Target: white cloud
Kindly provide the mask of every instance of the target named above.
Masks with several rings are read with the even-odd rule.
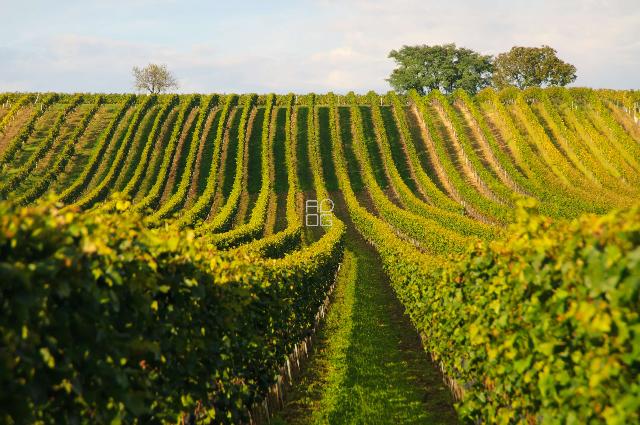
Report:
[[[314,54],[310,56],[311,61],[318,62],[329,62],[334,63],[343,61],[348,60],[354,60],[365,58],[367,58],[363,55],[355,51],[350,47],[339,47],[326,51],[322,51]]]
[[[273,8],[282,7],[282,14],[257,15],[247,8],[226,19],[222,15],[215,23],[199,12],[203,5],[179,8],[184,15],[177,15],[175,0],[167,0],[171,7],[165,15],[156,10],[152,16],[120,17],[122,21],[112,28],[89,28],[92,17],[88,12],[84,25],[58,31],[39,25],[35,34],[28,35],[29,22],[18,21],[6,28],[0,49],[3,65],[0,69],[0,90],[19,88],[38,90],[97,90],[122,91],[131,89],[131,67],[149,62],[164,63],[177,74],[183,91],[268,91],[285,92],[369,90],[386,91],[390,86],[384,81],[395,64],[387,57],[389,51],[405,44],[438,44],[450,42],[494,55],[515,45],[550,44],[559,51],[560,56],[577,65],[580,85],[620,87],[640,87],[640,39],[638,30],[640,11],[635,0],[545,0],[533,2],[522,0],[493,0],[489,1],[451,0],[444,2],[432,0],[355,0],[349,1],[325,0],[306,3],[306,8],[273,3]],[[103,0],[97,10],[103,14],[111,6]],[[136,0],[136,7],[143,8],[148,0]]]

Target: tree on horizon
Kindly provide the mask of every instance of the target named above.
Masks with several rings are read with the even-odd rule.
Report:
[[[457,89],[463,89],[470,93],[474,93],[490,85],[492,73],[492,57],[488,55],[483,55],[470,49],[457,47],[454,43],[449,44],[429,46],[430,45],[404,46],[398,50],[392,50],[388,57],[394,59],[398,65],[387,80],[396,91],[405,92],[411,89],[415,89],[422,95],[436,88],[445,93],[450,93]]]
[[[179,87],[176,79],[163,63],[163,65],[153,64],[151,63],[143,68],[133,67],[133,73],[135,81],[134,84],[137,90],[143,91],[147,91],[151,94],[157,94],[165,92],[170,89]]]

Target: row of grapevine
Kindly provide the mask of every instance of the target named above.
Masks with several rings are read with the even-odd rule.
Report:
[[[149,96],[144,99],[137,108],[133,116],[123,140],[119,148],[116,152],[111,166],[101,181],[90,191],[86,193],[74,203],[74,206],[85,209],[104,199],[108,193],[123,165],[136,131],[145,114],[148,110],[157,100],[155,96]]]
[[[308,140],[307,147],[307,151],[316,199],[319,202],[326,199],[331,199],[326,187],[322,162],[322,158],[320,148],[321,143],[318,125],[318,110],[315,95],[310,95],[307,101],[308,112],[307,129]],[[345,234],[345,224],[336,216],[334,212],[329,212],[330,217],[331,225],[318,240],[310,244],[309,250],[316,250],[320,249],[330,241],[332,245],[341,244]],[[288,254],[285,258],[295,255],[295,254]]]
[[[244,171],[241,165],[244,154],[245,143],[247,128],[247,121],[256,100],[255,95],[251,95],[245,97],[240,120],[240,125],[238,133],[237,148],[235,161],[236,167],[231,191],[225,203],[217,214],[198,228],[200,232],[216,232],[222,230],[227,230],[233,218],[233,214],[236,212],[241,193],[242,187],[241,183]]]
[[[541,211],[547,214],[558,217],[575,217],[582,212],[591,210],[592,204],[584,201],[578,191],[564,182],[554,173],[544,165],[518,129],[506,107],[496,92],[492,90],[488,90],[480,94],[480,101],[481,107],[485,113],[489,113],[489,109],[493,110],[496,115],[495,119],[498,126],[508,144],[508,148],[514,157],[515,163],[523,172],[535,188],[531,193],[538,197],[542,198]]]
[[[8,350],[21,352],[10,364],[2,362],[3,416],[21,420],[84,421],[89,417],[98,422],[149,420],[177,421],[184,412],[193,411],[199,403],[211,421],[233,423],[247,420],[249,406],[263,398],[284,355],[306,334],[339,262],[341,247],[340,232],[329,234],[321,243],[280,260],[258,266],[219,254],[204,255],[207,247],[192,236],[185,238],[179,233],[152,233],[141,226],[141,220],[121,209],[118,215],[87,213],[82,214],[64,213],[48,204],[17,210],[2,203],[0,210],[3,220],[0,229],[0,250],[7,253],[7,264],[31,263],[31,272],[14,265],[3,269],[4,283],[0,289],[3,297],[22,293],[21,302],[6,307],[0,323]],[[52,396],[50,404],[43,404],[38,395],[44,389]],[[54,321],[37,314],[43,302]],[[133,245],[128,243],[133,236],[137,242]],[[127,277],[136,274],[135,283]]]
[[[217,186],[217,177],[221,159],[221,154],[223,139],[228,118],[232,107],[234,106],[238,99],[236,95],[228,95],[224,103],[215,136],[213,154],[210,166],[209,175],[205,189],[195,204],[176,221],[176,225],[182,228],[202,220],[206,219],[211,207]]]
[[[295,147],[293,143],[294,138],[293,135],[297,133],[294,126],[295,120],[292,104],[294,96],[290,95],[286,98],[285,117],[285,157],[287,173],[288,187],[286,202],[286,218],[287,226],[284,230],[254,241],[245,245],[240,248],[241,251],[254,253],[263,257],[270,258],[282,257],[287,253],[295,250],[299,248],[302,242],[302,229],[300,216],[297,210],[296,201],[298,188],[295,161]]]
[[[638,419],[636,378],[638,247],[640,231],[638,209],[595,217],[583,213],[603,213],[638,202],[639,144],[614,101],[623,95],[580,89],[486,90],[474,97],[460,91],[451,94],[323,95],[44,95],[15,138],[0,151],[3,166],[0,191],[10,202],[0,202],[0,299],[5,300],[0,325],[4,350],[0,351],[1,422],[160,422],[249,423],[251,410],[264,401],[292,351],[317,328],[317,311],[326,301],[343,255],[349,225],[375,248],[392,287],[459,402],[460,417],[472,423],[517,422],[635,423]],[[329,226],[305,227],[304,200],[332,198],[336,206]],[[104,126],[98,136],[79,145],[90,124]],[[54,200],[43,201],[47,191],[69,181]],[[287,218],[274,226],[276,208]],[[530,212],[535,205],[550,218]],[[78,151],[92,149],[88,160]]]
[[[148,223],[151,224],[174,213],[184,202],[191,182],[192,172],[197,151],[200,143],[203,143],[202,138],[202,133],[205,122],[212,109],[218,100],[217,96],[208,96],[203,99],[198,114],[198,119],[196,125],[188,151],[186,162],[186,166],[176,190],[172,197],[165,202],[160,209],[148,218]]]
[[[462,121],[448,100],[440,92],[434,92],[436,107],[444,118],[445,124],[450,134],[450,138],[458,156],[458,162],[462,164],[462,168],[467,170],[468,177],[472,182],[484,196],[498,203],[509,206],[514,193],[506,186],[486,167],[485,167],[470,140],[463,126]]]
[[[35,128],[35,124],[42,114],[55,102],[60,98],[55,94],[50,94],[45,97],[42,102],[40,108],[36,109],[26,124],[21,127],[21,131],[10,141],[8,146],[5,149],[0,156],[0,166],[5,167],[13,158],[18,151],[28,139]]]
[[[83,95],[77,95],[71,101],[58,115],[53,125],[48,132],[47,137],[38,144],[27,160],[16,169],[9,172],[5,170],[8,175],[6,179],[0,185],[0,195],[6,196],[8,192],[14,190],[18,184],[22,182],[36,166],[41,157],[49,150],[57,139],[61,129],[68,115],[79,106],[83,99]]]
[[[148,139],[149,134],[156,117],[166,99],[164,96],[158,96],[154,104],[149,107],[138,124],[135,133],[120,171],[111,186],[111,192],[121,192],[132,178],[136,168],[140,162],[144,144]],[[122,125],[118,133],[124,135],[118,139],[123,140],[126,135],[125,125]],[[127,132],[134,116],[133,112],[130,119],[126,124]],[[102,177],[104,173],[97,175],[98,179]]]
[[[445,141],[443,139],[436,126],[434,118],[427,109],[433,99],[433,94],[424,99],[417,98],[417,94],[412,93],[413,98],[416,102],[420,111],[431,140],[438,160],[456,192],[459,193],[463,200],[469,204],[481,214],[488,221],[497,221],[503,223],[508,222],[510,219],[508,212],[504,207],[483,196],[483,195],[471,186],[466,183],[463,177],[447,153]]]
[[[264,104],[260,102],[265,99],[263,96],[258,95],[247,119],[244,140],[243,155],[241,161],[237,164],[237,152],[238,147],[237,143],[228,146],[227,159],[235,158],[236,160],[231,163],[227,160],[225,170],[225,181],[222,194],[223,199],[227,200],[233,188],[234,178],[238,166],[242,169],[240,184],[240,195],[238,199],[237,206],[234,211],[228,229],[231,229],[246,224],[247,217],[260,185],[260,165],[256,166],[255,162],[261,158],[260,154],[256,155],[256,151],[262,149],[262,129],[264,121],[265,111]]]
[[[458,90],[454,92],[454,101],[465,117],[471,128],[475,130],[475,136],[482,149],[484,157],[504,184],[512,189],[513,191],[522,195],[530,195],[531,187],[522,174],[508,158],[508,154],[501,149],[498,143],[488,127],[487,123],[483,116],[481,115],[475,102],[464,90]]]
[[[0,133],[3,133],[7,125],[14,119],[16,114],[30,103],[32,99],[32,96],[28,94],[25,94],[18,99],[5,114],[0,121]]]
[[[170,113],[179,103],[179,97],[176,95],[171,95],[162,105],[155,118],[140,157],[139,163],[137,164],[132,177],[122,191],[123,195],[130,195],[134,193],[139,189],[143,177],[148,170],[151,154],[154,144],[158,143],[162,127],[167,119]]]
[[[96,172],[110,141],[114,134],[117,127],[126,113],[136,100],[135,96],[131,95],[124,97],[121,102],[115,115],[93,148],[91,156],[88,162],[83,169],[82,173],[58,196],[62,202],[70,202],[75,200],[87,187],[95,172]]]
[[[87,128],[90,122],[103,104],[105,100],[104,96],[98,95],[94,103],[70,136],[64,143],[62,150],[52,163],[47,166],[44,174],[37,176],[35,183],[24,192],[19,199],[18,203],[24,205],[32,202],[44,194],[52,182],[56,180],[63,172],[67,164],[72,158],[75,152],[75,147]]]
[[[545,91],[540,91],[536,94],[539,101],[539,109],[541,114],[546,115],[549,125],[560,140],[564,140],[566,145],[573,149],[578,160],[586,165],[583,167],[586,169],[583,173],[589,176],[599,184],[603,185],[611,194],[620,199],[624,204],[625,200],[624,197],[628,197],[632,191],[631,187],[623,182],[619,177],[618,173],[612,173],[603,166],[596,153],[591,150],[589,144],[584,142],[573,132],[567,127],[567,124],[552,103],[551,99]]]
[[[251,213],[250,220],[245,224],[236,227],[230,231],[210,235],[208,239],[211,243],[220,248],[228,248],[255,238],[263,232],[269,199],[271,195],[271,188],[272,176],[270,176],[271,151],[273,144],[273,139],[275,132],[271,125],[272,121],[273,103],[274,105],[275,95],[269,95],[266,101],[264,117],[262,124],[261,143],[261,185],[258,197]]]
[[[393,160],[386,136],[384,136],[384,127],[378,105],[377,96],[370,94],[370,101],[376,134],[377,134],[384,162],[388,171],[390,180],[405,208],[416,214],[433,219],[441,226],[467,236],[476,236],[484,239],[488,239],[495,236],[495,230],[489,226],[483,224],[462,215],[460,210],[456,213],[442,209],[442,204],[429,205],[417,198],[402,180]],[[422,168],[418,166],[419,170],[423,173],[423,178],[438,191],[436,185],[431,181]],[[395,97],[394,108],[400,108]],[[408,136],[408,130],[405,126],[404,134]],[[398,116],[402,111],[396,111]]]
[[[396,121],[403,139],[409,161],[416,177],[419,187],[432,204],[440,208],[446,209],[456,213],[462,213],[463,209],[460,204],[453,201],[442,192],[430,178],[421,166],[412,136],[407,121],[404,105],[398,96],[394,91],[389,94],[394,111]]]
[[[172,164],[176,149],[177,144],[185,123],[191,110],[199,104],[200,100],[200,96],[196,95],[189,95],[184,101],[178,113],[178,117],[175,123],[167,146],[162,156],[162,160],[156,180],[150,190],[142,200],[135,205],[136,211],[143,211],[148,208],[152,208],[156,207],[158,203],[167,180],[170,166]]]
[[[520,209],[518,224],[511,227],[507,240],[489,245],[480,245],[433,273],[420,269],[422,276],[414,276],[397,290],[419,330],[424,333],[426,348],[439,361],[447,375],[454,377],[463,389],[459,413],[469,422],[525,422],[632,423],[638,420],[637,390],[631,382],[635,379],[632,365],[636,356],[627,330],[637,324],[637,311],[628,295],[637,264],[630,260],[637,245],[638,211],[599,218],[586,217],[568,224],[552,226],[548,220],[537,216],[529,217]],[[608,248],[621,252],[612,268],[603,269]],[[619,281],[620,285],[603,285],[593,288],[588,282],[605,282],[609,279]],[[623,330],[620,338],[611,333],[614,326]]]
[[[456,232],[442,228],[433,220],[409,212],[395,205],[386,195],[376,180],[373,171],[369,154],[363,143],[364,137],[363,122],[359,107],[356,103],[355,98],[352,98],[351,116],[352,116],[355,152],[360,165],[364,183],[380,216],[384,218],[386,222],[397,228],[412,239],[416,240],[419,246],[432,253],[436,253],[442,251],[457,250],[465,247],[468,241]],[[377,109],[372,105],[374,121],[382,119]]]

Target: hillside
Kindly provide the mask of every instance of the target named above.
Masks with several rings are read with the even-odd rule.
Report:
[[[640,100],[640,92],[551,88],[495,91],[395,95],[242,95],[0,94],[0,198],[0,274],[3,309],[0,381],[3,420],[105,422],[140,418],[141,423],[195,418],[230,423],[258,421],[277,405],[279,421],[307,424],[308,418],[331,423],[453,423],[457,421],[514,422],[632,423],[639,420],[639,347],[640,215],[640,130],[631,106]],[[288,357],[318,328],[318,347],[289,385]],[[325,321],[317,313],[329,305]],[[287,388],[283,401],[273,394]],[[302,387],[320,387],[313,395]]]

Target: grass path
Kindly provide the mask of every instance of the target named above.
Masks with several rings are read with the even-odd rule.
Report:
[[[376,252],[357,232],[347,216],[341,196],[333,192],[332,197],[336,203],[336,212],[348,225],[344,260],[340,270],[331,305],[324,323],[317,335],[314,353],[307,363],[297,383],[286,396],[284,408],[272,423],[279,424],[450,424],[457,423],[450,394],[437,370],[424,353],[417,335],[396,298],[381,267],[381,261]]]

